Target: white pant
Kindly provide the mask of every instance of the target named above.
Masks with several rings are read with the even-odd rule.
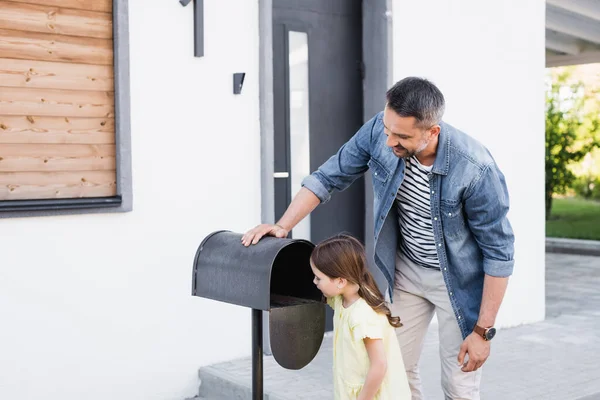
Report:
[[[442,377],[441,381],[446,400],[480,400],[479,389],[481,377],[481,368],[474,372],[462,372],[457,360],[460,347],[463,341],[460,329],[451,306],[447,289],[440,271],[421,267],[415,264],[399,252],[396,259],[396,280],[391,308],[392,314],[401,318],[402,326],[396,330],[398,339],[400,344],[413,400],[420,400],[424,398],[422,390],[418,367],[419,360],[422,350],[424,337],[435,311],[439,324],[439,347]]]

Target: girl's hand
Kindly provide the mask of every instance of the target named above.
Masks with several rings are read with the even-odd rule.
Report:
[[[365,382],[357,400],[373,400],[382,383],[387,371],[387,361],[384,347],[382,339],[377,339],[365,338],[364,341],[370,362],[370,367]]]

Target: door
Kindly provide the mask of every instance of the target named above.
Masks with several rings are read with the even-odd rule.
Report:
[[[299,191],[301,180],[315,170],[344,144],[363,125],[362,28],[361,0],[273,0],[273,48],[274,110],[275,214],[276,220],[282,216],[294,195]],[[365,212],[364,181],[361,177],[347,190],[335,194],[330,202],[320,206],[291,232],[292,238],[305,238],[315,243],[340,232],[350,233],[364,242],[364,218]],[[328,330],[332,327],[329,317]]]

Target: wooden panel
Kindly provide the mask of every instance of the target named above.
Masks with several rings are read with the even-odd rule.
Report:
[[[34,172],[24,172],[0,173],[0,200],[56,198],[103,197],[116,195],[116,171],[77,171],[75,172],[50,172],[46,173]]]
[[[113,45],[112,40],[108,39],[85,38],[77,37],[0,29],[0,54],[5,58],[48,61],[56,61],[100,65],[113,65]]]
[[[110,91],[114,90],[113,66],[105,65],[100,66],[85,64],[76,64],[22,60],[0,58],[0,86],[9,87],[24,87],[50,89],[85,90],[91,90]]]
[[[62,171],[115,170],[115,145],[109,145],[47,144],[3,144],[0,148],[0,172],[38,171],[36,172]]]
[[[9,0],[13,2],[32,4],[36,4],[50,6],[55,6],[59,7],[76,9],[96,11],[105,12],[112,12],[112,0]]]
[[[24,116],[10,116],[0,115],[0,144],[13,143],[37,143],[58,144],[62,143],[83,144],[115,144],[115,122],[113,118],[76,118],[54,117]]]
[[[116,183],[114,99],[112,0],[0,0],[0,200],[102,197],[116,195]]]
[[[8,1],[0,0],[0,28],[6,29],[75,36],[112,39],[112,15],[107,13],[76,10],[22,3],[15,3]]]
[[[70,91],[42,89],[2,88],[0,92],[0,114],[7,115],[20,115],[29,116],[34,115],[72,117],[113,117],[114,107],[114,92]]]

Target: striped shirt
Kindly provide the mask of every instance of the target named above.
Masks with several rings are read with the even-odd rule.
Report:
[[[430,207],[430,189],[428,175],[433,167],[422,166],[414,156],[406,160],[405,177],[396,196],[396,205],[398,212],[401,237],[400,242],[400,250],[411,260],[418,265],[426,268],[439,269],[439,262],[435,244]]]

